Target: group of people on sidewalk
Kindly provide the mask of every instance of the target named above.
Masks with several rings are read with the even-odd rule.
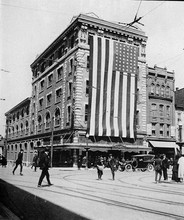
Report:
[[[155,183],[159,183],[161,182],[162,174],[163,174],[164,181],[167,181],[168,179],[168,170],[170,166],[172,169],[172,180],[176,182],[183,182],[184,176],[184,155],[176,155],[174,159],[169,161],[165,154],[162,155],[156,155],[154,163],[155,175]]]

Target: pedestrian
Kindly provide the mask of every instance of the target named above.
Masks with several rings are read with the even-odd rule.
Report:
[[[50,160],[49,153],[49,149],[45,149],[45,150],[40,156],[39,165],[41,170],[42,170],[38,183],[38,187],[41,187],[42,182],[45,176],[46,176],[47,181],[49,186],[50,186],[54,184],[51,184],[50,179],[49,170],[48,172],[50,165]]]
[[[2,167],[6,167],[7,163],[7,160],[3,154],[2,156]]]
[[[136,158],[134,157],[133,156],[132,165],[132,170],[134,173],[138,165],[138,162]]]
[[[183,183],[184,177],[184,155],[183,155],[179,158],[178,163],[179,167],[178,168],[178,177],[181,183],[182,181]]]
[[[176,182],[179,182],[178,175],[178,163],[179,155],[176,155],[173,161],[172,166],[173,166],[172,169],[172,180]]]
[[[77,163],[78,169],[79,171],[82,165],[82,160],[81,155],[78,155]]]
[[[111,153],[109,156],[109,161],[108,159],[109,163],[109,166],[111,170],[112,175],[112,179],[115,180],[115,171],[117,170],[117,166],[116,161],[112,155]]]
[[[155,183],[159,183],[158,182],[160,183],[162,175],[162,161],[160,157],[158,156],[160,155],[156,155],[155,158],[154,164],[155,174]]]
[[[98,180],[102,180],[102,177],[103,173],[104,165],[103,157],[98,157],[97,160],[96,164],[98,177]]]
[[[167,169],[169,168],[169,164],[168,159],[167,159],[165,154],[163,154],[162,165],[163,174],[164,180],[168,180],[168,176]]]
[[[23,167],[22,163],[23,159],[23,150],[22,148],[18,154],[18,157],[16,161],[16,165],[12,172],[14,176],[15,172],[16,168],[17,170],[18,165],[20,165],[20,175],[22,176],[23,175],[22,172]]]
[[[34,166],[34,171],[36,172],[37,167],[38,163],[37,165],[38,161],[38,155],[36,151],[33,158],[33,162],[32,163],[31,170]]]

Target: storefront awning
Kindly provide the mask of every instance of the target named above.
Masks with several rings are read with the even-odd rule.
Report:
[[[151,148],[142,146],[143,145],[125,145],[121,144],[111,145],[105,144],[89,143],[88,145],[85,143],[70,143],[63,146],[62,147],[62,148],[58,146],[56,147],[55,145],[55,149],[60,149],[64,150],[71,149],[79,149],[93,151],[100,151],[105,152],[112,151],[116,150],[124,152],[133,152],[148,151],[148,152],[152,150]]]
[[[149,142],[153,147],[158,148],[171,148],[178,149],[179,151],[179,147],[175,142],[171,142],[157,141],[149,141]]]

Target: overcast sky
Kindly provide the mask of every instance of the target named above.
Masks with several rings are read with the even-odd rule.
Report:
[[[5,101],[0,100],[0,134],[5,136],[5,118],[4,114],[13,107],[26,98],[31,96],[31,85],[32,73],[30,69],[30,65],[35,59],[36,55],[42,52],[60,35],[70,22],[73,16],[82,13],[86,13],[93,12],[100,18],[111,21],[129,23],[133,20],[138,9],[138,17],[142,17],[141,21],[145,26],[140,26],[148,37],[147,46],[147,64],[152,67],[156,64],[161,67],[165,67],[170,71],[174,70],[176,79],[175,86],[183,89],[184,85],[184,2],[160,1],[141,1],[127,0],[38,0],[0,0],[0,77],[0,99],[5,98]]]

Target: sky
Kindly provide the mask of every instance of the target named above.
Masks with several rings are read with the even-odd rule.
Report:
[[[65,29],[69,24],[73,16],[83,13],[95,13],[99,18],[110,21],[117,22],[128,23],[132,22],[137,12],[137,17],[142,17],[140,21],[145,26],[138,25],[146,34],[148,38],[146,50],[146,58],[148,66],[153,67],[156,65],[160,67],[166,67],[168,71],[175,71],[175,87],[184,88],[184,2],[178,1],[155,1],[121,0],[38,0],[0,0],[0,135],[5,136],[5,113],[13,107],[31,95],[31,91],[32,73],[30,67],[31,63],[35,60],[36,56],[44,51]]]

